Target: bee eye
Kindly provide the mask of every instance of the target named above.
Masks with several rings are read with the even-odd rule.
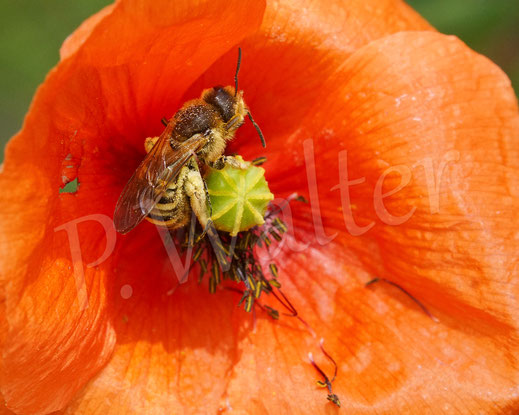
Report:
[[[204,97],[204,100],[208,103],[214,106],[218,110],[224,121],[224,122],[228,122],[234,115],[234,108],[235,100],[234,96],[229,93],[224,87],[220,86],[216,86],[209,91]]]
[[[177,141],[184,141],[196,134],[205,132],[213,127],[214,120],[217,113],[214,109],[207,105],[192,105],[178,112],[175,116],[176,121],[173,133]]]

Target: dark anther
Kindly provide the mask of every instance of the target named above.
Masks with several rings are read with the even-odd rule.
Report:
[[[263,156],[264,157],[259,157],[251,161],[254,166],[260,166],[265,163],[267,159]]]

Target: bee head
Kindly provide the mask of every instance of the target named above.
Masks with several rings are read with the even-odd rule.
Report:
[[[235,114],[235,108],[236,98],[234,95],[234,89],[231,87],[214,86],[216,87],[207,90],[203,96],[203,100],[216,108],[222,117],[223,120],[226,124]]]

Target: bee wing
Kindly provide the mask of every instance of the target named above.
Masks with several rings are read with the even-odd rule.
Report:
[[[206,136],[198,134],[181,143],[170,140],[172,127],[171,123],[164,131],[152,149],[146,156],[127,183],[117,202],[114,214],[114,222],[116,230],[123,234],[127,233],[141,222],[150,212],[162,197],[170,183],[176,179],[182,168],[188,161],[208,140]]]

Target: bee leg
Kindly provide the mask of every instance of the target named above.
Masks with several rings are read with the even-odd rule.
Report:
[[[210,164],[211,168],[218,170],[222,170],[225,167],[224,156],[222,156],[215,161],[211,163]]]
[[[238,168],[244,170],[248,168],[252,164],[248,161],[244,161],[241,157],[227,156],[222,156],[213,163],[212,163],[211,167],[217,170],[223,169],[226,165],[230,165],[231,167]]]
[[[207,222],[201,235],[198,237],[197,242],[204,237],[210,228],[211,228],[212,224],[211,215],[212,217],[212,206],[208,191],[207,184],[204,179],[203,181],[206,200],[207,201],[208,215],[209,218]]]
[[[212,208],[211,199],[210,199],[206,181],[204,180],[203,180],[205,195],[207,201],[207,205],[209,214],[209,219],[212,215]]]
[[[198,169],[190,169],[187,175],[184,185],[185,190],[190,200],[191,206],[204,230],[204,232],[210,222],[210,212],[208,208],[205,185],[204,181]]]
[[[251,163],[248,161],[244,161],[241,157],[227,156],[223,156],[224,160],[224,163],[231,166],[231,167],[238,168],[244,170],[250,167]]]
[[[149,137],[145,139],[145,143],[144,144],[146,152],[149,153],[158,140],[160,138],[158,137]]]
[[[195,213],[200,211],[204,211],[207,218],[208,218],[205,226],[200,218],[199,221],[204,227],[203,231],[197,238],[197,242],[205,236],[212,224],[212,220],[210,219],[212,215],[212,206],[208,191],[207,184],[201,176],[196,155],[190,160],[189,169],[197,174],[193,174],[192,176],[196,181],[198,184],[200,179],[203,184],[205,200],[206,201],[205,210],[203,200],[198,201],[199,206],[198,211],[193,205],[193,201],[191,202],[192,208]]]

